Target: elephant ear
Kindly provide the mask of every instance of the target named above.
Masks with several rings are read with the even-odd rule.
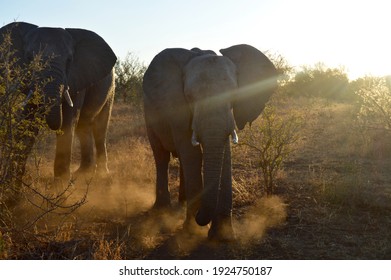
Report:
[[[21,65],[25,62],[24,51],[24,43],[23,39],[26,34],[30,31],[37,28],[38,26],[31,24],[23,22],[13,22],[11,23],[6,25],[1,28],[0,29],[0,44],[4,44],[3,43],[7,34],[11,34],[11,36],[12,50],[15,51],[14,56],[18,61],[18,64]]]
[[[154,57],[145,73],[143,80],[143,88],[145,100],[151,104],[159,104],[163,106],[173,102],[178,102],[184,104],[183,97],[184,99],[183,73],[183,69],[185,66],[192,58],[202,54],[194,51],[180,48],[169,48],[162,51]]]
[[[239,90],[235,96],[233,102],[233,111],[237,127],[241,130],[244,128],[247,123],[252,123],[260,114],[269,98],[275,90],[277,86],[277,72],[275,67],[271,61],[261,52],[257,49],[249,45],[242,44],[229,47],[220,51],[223,55],[227,57],[236,65],[237,79]]]
[[[81,90],[90,86],[102,79],[109,74],[117,60],[116,56],[110,47],[105,41],[105,40],[95,33],[94,32],[82,29],[73,29],[67,28],[66,31],[71,35],[75,42],[73,60],[70,65],[68,81],[70,88],[76,91]]]

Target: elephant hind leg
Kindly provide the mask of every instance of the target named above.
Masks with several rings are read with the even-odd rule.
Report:
[[[186,196],[185,181],[183,169],[182,163],[180,163],[180,178],[179,193],[179,197],[178,199],[180,204],[184,205],[186,201]]]
[[[171,205],[170,193],[168,187],[168,172],[170,157],[170,152],[164,149],[164,148],[160,141],[153,131],[147,125],[147,130],[148,136],[153,153],[156,169],[156,200],[154,204],[154,208],[161,208],[170,207]]]
[[[93,134],[95,142],[96,152],[96,156],[97,172],[100,174],[108,174],[109,170],[107,164],[107,147],[106,143],[108,127],[112,109],[114,96],[113,94],[104,106],[101,111],[95,119],[93,125]]]
[[[90,125],[82,123],[79,123],[76,132],[80,142],[81,156],[81,161],[80,166],[76,173],[91,173],[95,172],[95,165],[94,146],[94,142],[92,130]]]

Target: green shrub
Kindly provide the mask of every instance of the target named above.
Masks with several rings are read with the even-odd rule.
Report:
[[[329,100],[342,101],[351,100],[352,96],[349,90],[349,80],[344,68],[327,68],[323,63],[319,63],[312,67],[306,66],[302,67],[301,71],[296,72],[295,76],[287,85],[286,91],[287,91],[293,96],[299,96],[325,98]]]
[[[19,189],[23,182],[23,178],[27,158],[37,137],[38,131],[43,131],[46,127],[44,116],[46,112],[46,108],[44,108],[41,91],[45,82],[37,78],[46,65],[38,54],[28,65],[22,66],[15,58],[12,49],[11,34],[6,34],[0,41],[0,105],[0,205],[12,200],[18,196]]]
[[[115,66],[116,82],[116,96],[124,102],[133,104],[136,107],[142,107],[142,86],[143,76],[146,70],[146,66],[140,62],[138,58],[134,55],[132,53],[128,53],[123,61],[118,59]]]

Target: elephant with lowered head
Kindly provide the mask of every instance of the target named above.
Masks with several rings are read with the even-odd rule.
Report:
[[[57,136],[54,170],[55,177],[70,178],[70,165],[72,146],[75,130],[80,139],[81,151],[81,160],[80,171],[94,170],[96,164],[102,171],[107,171],[106,135],[114,97],[114,78],[113,67],[116,61],[116,57],[109,45],[97,34],[89,30],[66,28],[68,29],[41,27],[23,22],[14,22],[4,26],[0,30],[0,43],[4,40],[6,33],[11,33],[12,50],[21,68],[31,61],[35,55],[40,54],[43,59],[48,61],[48,66],[44,69],[40,78],[49,81],[43,89],[44,102],[49,109],[45,119],[51,130],[63,130]],[[27,101],[25,110],[34,110],[34,105]],[[25,88],[26,96],[33,89]],[[96,149],[96,160],[94,153],[94,142]]]
[[[220,50],[222,56],[210,51],[204,51],[197,48],[189,50],[179,48],[165,49],[154,57],[145,74],[143,82],[145,114],[148,135],[155,161],[157,174],[155,207],[165,207],[170,205],[170,196],[168,188],[168,165],[171,154],[179,157],[181,170],[180,199],[185,197],[187,202],[187,213],[184,227],[189,229],[194,226],[194,218],[198,225],[205,226],[211,222],[208,236],[212,239],[223,240],[234,240],[234,232],[232,226],[232,187],[230,135],[235,144],[238,140],[235,128],[243,129],[247,123],[253,122],[260,114],[269,98],[277,86],[277,71],[273,64],[263,53],[250,45],[236,45],[229,48]]]

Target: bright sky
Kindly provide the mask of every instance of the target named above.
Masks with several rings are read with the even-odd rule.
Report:
[[[283,55],[292,66],[311,65],[321,61],[330,67],[344,66],[352,78],[368,74],[377,75],[391,74],[391,2],[387,0],[358,0],[354,1],[340,0],[241,0],[113,0],[70,0],[64,1],[42,0],[0,0],[0,26],[4,25],[15,20],[28,22],[41,26],[74,27],[92,30],[99,34],[108,42],[119,57],[124,58],[127,52],[132,52],[148,65],[155,54],[168,47],[182,47],[187,48],[198,47],[217,51],[235,44],[247,43],[263,51],[267,50]]]

